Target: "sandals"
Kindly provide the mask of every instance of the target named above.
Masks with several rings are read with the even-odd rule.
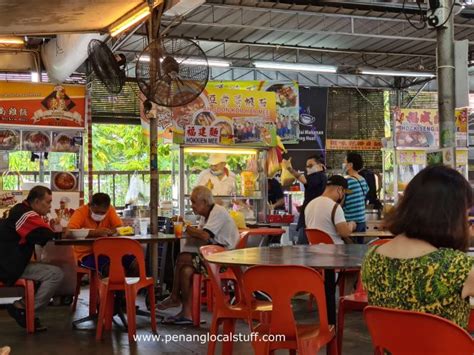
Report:
[[[193,325],[193,321],[191,319],[181,316],[169,316],[171,317],[164,318],[161,323],[167,325]]]

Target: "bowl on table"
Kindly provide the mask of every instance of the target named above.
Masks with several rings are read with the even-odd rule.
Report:
[[[71,238],[76,239],[83,239],[87,237],[91,229],[71,229],[69,230],[71,233]]]

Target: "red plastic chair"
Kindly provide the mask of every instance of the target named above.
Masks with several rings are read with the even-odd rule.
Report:
[[[471,307],[470,315],[468,323],[468,327],[467,328],[468,332],[473,333],[474,331],[474,309],[472,308]]]
[[[339,355],[342,353],[343,337],[345,318],[345,314],[351,311],[363,311],[368,304],[368,298],[366,292],[364,291],[361,279],[359,274],[356,290],[353,294],[347,295],[340,297],[339,302],[338,310],[337,331],[338,351]],[[380,245],[388,242],[392,239],[378,239],[370,243],[372,245]]]
[[[114,306],[114,291],[124,290],[125,292],[128,326],[128,335],[130,343],[134,341],[133,335],[136,333],[136,308],[135,308],[137,292],[143,288],[147,288],[150,301],[151,329],[156,333],[155,299],[154,290],[154,278],[146,276],[143,248],[138,242],[129,238],[111,237],[96,239],[93,244],[93,249],[96,265],[98,265],[98,259],[100,255],[110,258],[109,276],[100,280],[98,270],[96,272],[99,284],[100,307],[97,327],[96,338],[98,340],[102,339],[103,329],[110,330],[112,326],[112,321]],[[139,270],[139,277],[126,277],[124,269],[122,265],[122,258],[126,255],[131,255],[135,256]]]
[[[200,325],[201,315],[201,304],[206,303],[208,312],[213,312],[214,306],[214,299],[215,299],[212,286],[209,278],[205,277],[199,273],[194,273],[192,281],[192,315],[193,325],[197,327]],[[222,281],[236,281],[235,274],[229,269],[219,274]],[[205,291],[205,295],[203,297],[203,290]]]
[[[306,228],[305,231],[308,241],[310,245],[323,244],[334,244],[334,242],[330,236],[325,232],[317,229],[312,229]]]
[[[15,284],[10,286],[0,282],[0,287],[16,287],[23,288],[25,304],[26,318],[26,329],[27,333],[35,333],[34,317],[35,319],[34,304],[34,295],[35,297],[34,281],[26,279],[18,279]]]
[[[240,268],[227,268],[226,273],[233,273],[236,287],[236,296],[237,304],[233,305],[229,304],[229,299],[222,289],[223,273],[220,272],[220,265],[204,261],[209,275],[210,282],[214,291],[215,298],[214,311],[212,315],[212,321],[210,329],[210,334],[218,335],[219,325],[223,324],[223,332],[226,334],[234,333],[235,329],[235,320],[240,319],[248,320],[249,308],[245,303],[241,293],[242,289],[241,282],[242,276]],[[268,313],[272,310],[272,306],[270,302],[260,301],[256,301],[252,313],[254,319],[259,319],[263,322],[269,322],[263,313]],[[205,258],[209,255],[227,250],[221,246],[211,245],[200,247],[200,251]],[[232,342],[227,342],[223,344],[222,353],[228,355],[232,354]],[[215,352],[216,342],[211,341],[208,346],[208,355],[213,355]]]
[[[451,354],[464,355],[472,355],[474,351],[473,341],[469,333],[454,323],[438,316],[425,313],[369,306],[364,309],[364,317],[371,335],[375,353],[380,355],[384,354],[384,350],[389,351],[392,355],[405,354],[419,354],[442,355]]]
[[[207,307],[208,312],[212,312],[214,299],[213,290],[208,278],[203,278],[201,274],[197,273],[193,275],[192,286],[193,297],[192,312],[193,326],[200,326],[200,320],[201,304],[205,303]],[[240,233],[240,238],[235,248],[238,249],[246,248],[247,243],[249,236],[280,236],[286,232],[280,228],[254,228],[247,230],[242,230]],[[222,280],[234,280],[234,273],[224,273],[220,275]],[[203,290],[205,290],[204,296],[203,294]]]
[[[280,236],[284,234],[285,232],[286,231],[280,228],[253,228],[251,229],[245,230],[241,230],[240,233],[240,237],[239,241],[236,246],[235,249],[239,249],[246,248],[247,246],[248,238],[251,236]]]
[[[74,313],[77,307],[78,297],[80,293],[81,287],[81,282],[84,276],[88,275],[89,279],[89,317],[97,313],[98,292],[96,272],[93,270],[79,266],[76,266],[76,275],[77,279],[75,292],[71,308]]]
[[[308,241],[310,245],[325,244],[334,244],[334,242],[330,236],[326,232],[316,229],[310,229],[306,228],[305,231]],[[345,274],[358,274],[360,270],[356,269],[346,269],[339,271],[340,275],[338,280],[339,294],[344,295],[345,291]],[[310,296],[308,307],[311,308],[313,300]]]
[[[249,268],[244,274],[242,283],[244,290],[244,296],[248,303],[252,298],[252,294],[256,291],[261,291],[271,296],[273,308],[270,318],[270,322],[266,324],[260,323],[255,326],[249,319],[252,332],[257,332],[257,340],[252,342],[256,354],[267,354],[279,349],[286,349],[295,350],[300,354],[315,354],[322,346],[326,345],[328,354],[337,355],[337,345],[334,326],[328,324],[324,283],[321,275],[313,269],[304,266],[282,265],[260,265]],[[291,303],[292,298],[298,293],[302,292],[314,295],[318,306],[319,320],[310,324],[296,324]],[[261,335],[285,335],[285,340],[268,342]]]

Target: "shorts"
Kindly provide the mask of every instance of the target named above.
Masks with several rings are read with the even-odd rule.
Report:
[[[190,253],[192,256],[192,264],[196,271],[196,273],[199,273],[205,277],[209,277],[207,269],[204,263],[204,259],[201,253]],[[227,270],[227,266],[220,266],[219,271],[219,273],[223,273]]]
[[[110,263],[109,258],[101,254],[98,259],[99,264],[97,269],[96,267],[95,262],[95,258],[93,254],[90,254],[83,257],[79,262],[79,266],[93,270],[98,270],[101,275],[104,276],[108,274],[108,267]],[[135,260],[135,256],[131,255],[125,255],[122,261],[122,264],[125,270],[129,270],[131,265]]]
[[[196,272],[201,274],[205,277],[208,277],[208,274],[206,266],[205,267],[203,256],[199,253],[190,253],[192,256],[192,262],[194,269],[195,267]]]

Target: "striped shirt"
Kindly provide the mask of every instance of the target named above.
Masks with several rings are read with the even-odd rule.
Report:
[[[365,216],[365,197],[369,190],[369,188],[364,178],[361,177],[360,180],[350,176],[345,177],[348,182],[348,188],[353,192],[350,194],[346,194],[343,207],[345,217],[347,221],[353,221],[357,223],[363,223],[366,221]]]

